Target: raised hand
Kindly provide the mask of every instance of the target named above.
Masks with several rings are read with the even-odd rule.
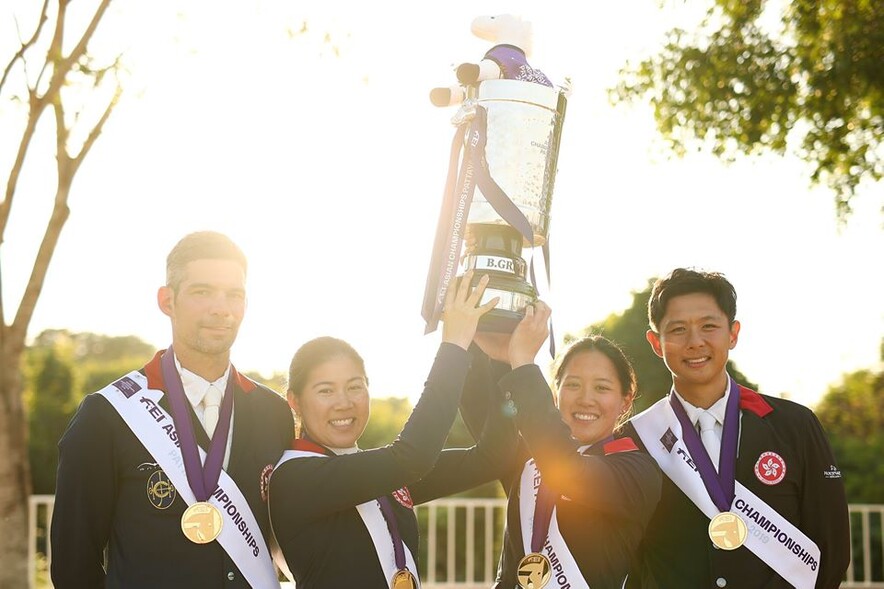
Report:
[[[500,297],[495,297],[483,305],[479,305],[489,280],[489,275],[483,275],[475,288],[470,288],[473,272],[470,271],[460,278],[456,288],[449,288],[446,297],[442,315],[443,325],[443,341],[457,345],[467,350],[476,332],[480,317],[496,306]]]
[[[510,338],[508,354],[510,366],[514,369],[520,366],[533,363],[537,353],[549,335],[549,319],[551,315],[551,308],[542,301],[538,300],[535,304],[526,307],[525,315],[513,332]]]

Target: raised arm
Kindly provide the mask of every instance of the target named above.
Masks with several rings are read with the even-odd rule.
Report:
[[[543,476],[544,483],[572,500],[618,516],[648,518],[659,499],[662,482],[660,471],[651,457],[641,451],[606,451],[584,455],[579,453],[580,442],[574,439],[555,404],[552,391],[539,368],[533,361],[548,335],[549,308],[540,303],[525,318],[515,331],[511,340],[509,351],[513,371],[500,380],[500,388],[510,393],[517,409],[516,421],[523,439]],[[621,442],[616,449],[621,450],[626,447]]]
[[[467,371],[469,358],[466,350],[475,332],[479,317],[496,305],[496,299],[477,307],[488,279],[484,276],[475,289],[470,290],[468,279],[464,279],[457,289],[449,291],[443,315],[443,340],[419,401],[397,439],[387,447],[339,456],[296,458],[281,465],[271,477],[271,514],[274,522],[282,530],[305,519],[310,519],[351,507],[393,491],[418,480],[434,467],[456,415],[458,403]]]

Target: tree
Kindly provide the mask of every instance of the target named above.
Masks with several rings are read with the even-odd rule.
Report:
[[[27,357],[32,374],[25,398],[28,410],[29,430],[29,459],[32,466],[32,489],[35,494],[52,494],[55,490],[55,481],[57,466],[57,444],[78,404],[75,398],[75,371],[68,351],[52,347],[35,351]]]
[[[645,338],[648,327],[647,307],[654,279],[650,279],[646,289],[640,292],[633,292],[633,304],[620,314],[611,314],[604,320],[588,327],[579,336],[565,335],[565,344],[591,333],[598,333],[618,343],[631,361],[636,372],[638,387],[638,397],[635,402],[634,413],[638,413],[669,393],[672,381],[670,372],[661,359],[656,356]],[[754,390],[758,390],[758,386],[752,383],[738,370],[733,362],[729,360],[727,366],[728,372],[737,382]]]
[[[826,183],[834,193],[838,219],[844,220],[850,214],[850,201],[863,177],[877,182],[884,173],[884,68],[884,3],[872,1],[840,0],[794,0],[784,3],[781,32],[766,32],[765,0],[716,0],[694,35],[679,29],[670,30],[661,52],[637,64],[629,63],[621,70],[621,83],[610,91],[614,102],[650,97],[659,131],[674,154],[683,155],[693,144],[709,142],[715,155],[729,162],[736,154],[784,153],[791,143],[801,141],[795,152],[812,167],[811,183]]]
[[[884,491],[881,484],[884,472],[880,458],[884,448],[884,397],[884,371],[861,370],[844,376],[843,383],[830,388],[814,410],[825,430],[844,481],[848,503],[884,503]],[[880,526],[863,529],[863,525],[868,526],[868,522],[854,528],[852,535],[853,551],[857,559],[853,564],[856,571],[863,571],[867,563],[875,573],[882,570],[882,530]],[[862,533],[869,533],[871,563],[862,562],[866,554],[863,549],[864,539]],[[876,573],[870,578],[862,578],[865,582],[882,580]]]
[[[868,370],[861,370],[845,376],[841,384],[830,388],[814,410],[827,434],[843,476],[849,503],[884,503],[884,489],[880,483],[884,478],[884,466],[880,458],[884,450],[884,372],[875,372]]]
[[[14,313],[8,313],[0,296],[0,453],[4,458],[0,463],[0,511],[4,532],[0,538],[0,586],[27,586],[26,546],[22,539],[27,537],[27,498],[30,493],[30,475],[27,454],[27,430],[22,395],[21,362],[28,329],[51,259],[69,212],[68,197],[76,174],[111,114],[122,91],[118,78],[119,59],[100,64],[87,50],[111,0],[98,0],[81,30],[76,28],[77,18],[68,18],[69,0],[44,0],[34,21],[24,26],[30,31],[27,36],[20,36],[19,47],[6,63],[0,78],[0,97],[20,106],[21,123],[14,133],[14,125],[4,123],[4,138],[13,138],[18,141],[6,181],[6,188],[0,207],[0,245],[4,241],[26,156],[33,155],[46,161],[55,161],[56,185],[54,200],[22,299]],[[40,153],[40,141],[32,142],[43,128],[40,123],[48,118],[54,129],[53,153]]]
[[[31,469],[32,491],[43,495],[54,493],[58,454],[57,443],[84,396],[104,387],[124,374],[145,364],[153,355],[155,348],[134,336],[115,337],[91,333],[72,333],[66,330],[45,330],[37,336],[24,353],[25,366],[24,399],[29,425],[28,447]]]

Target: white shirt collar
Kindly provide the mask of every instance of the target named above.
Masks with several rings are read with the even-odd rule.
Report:
[[[729,377],[722,397],[707,409],[700,408],[690,403],[683,398],[673,386],[672,391],[681,403],[691,423],[696,424],[700,415],[704,412],[708,412],[716,418],[718,425],[722,425],[725,417],[727,402],[730,392],[730,379]]]
[[[193,407],[199,406],[202,401],[209,386],[213,385],[221,391],[223,398],[230,373],[230,366],[229,364],[224,374],[217,380],[210,382],[191,371],[181,366],[177,356],[174,357],[176,367],[180,375],[185,394]]]
[[[347,448],[334,448],[328,447],[334,454],[339,455],[352,454],[357,452],[361,449],[354,445],[353,447]]]

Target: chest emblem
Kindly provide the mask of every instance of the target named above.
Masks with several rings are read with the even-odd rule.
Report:
[[[269,483],[270,477],[274,469],[274,465],[268,463],[262,470],[260,476],[260,493],[262,501],[266,503],[268,497]]]
[[[767,452],[761,453],[754,467],[754,471],[758,480],[767,485],[775,485],[779,483],[784,479],[786,472],[786,464],[781,456],[773,452]]]
[[[406,487],[402,487],[402,488],[395,491],[392,494],[395,500],[408,509],[412,509],[414,504],[410,493]]]
[[[164,510],[171,506],[177,495],[177,491],[163,470],[159,469],[152,472],[147,482],[147,495],[150,502],[156,509]]]

